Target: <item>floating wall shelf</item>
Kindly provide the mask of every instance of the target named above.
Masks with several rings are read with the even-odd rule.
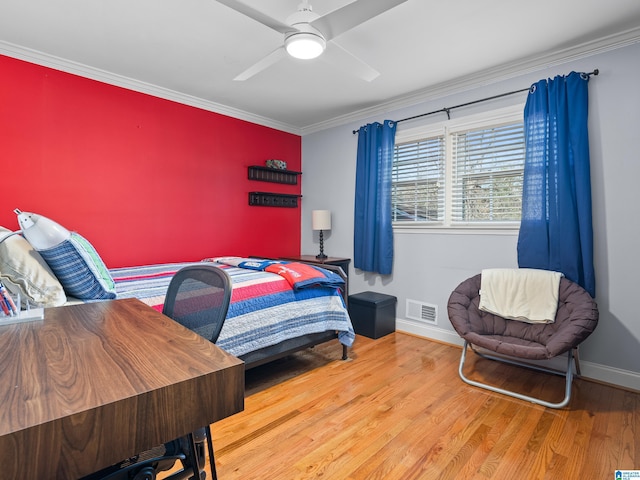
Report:
[[[250,180],[254,180],[293,185],[298,184],[298,177],[302,173],[296,171],[276,169],[267,167],[257,166],[248,166],[248,177]]]
[[[298,199],[302,197],[301,195],[282,194],[278,193],[264,192],[249,192],[249,206],[264,206],[279,207],[298,208]]]

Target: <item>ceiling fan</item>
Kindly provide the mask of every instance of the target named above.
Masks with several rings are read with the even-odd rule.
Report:
[[[315,14],[307,0],[303,0],[297,11],[288,17],[285,22],[281,22],[237,0],[216,0],[230,8],[251,18],[264,25],[284,34],[284,44],[233,79],[241,82],[248,79],[279,61],[288,54],[296,58],[309,59],[317,57],[326,52],[323,58],[338,68],[366,81],[371,81],[378,76],[379,72],[332,41],[335,37],[380,14],[408,0],[365,0],[355,1],[322,16]]]

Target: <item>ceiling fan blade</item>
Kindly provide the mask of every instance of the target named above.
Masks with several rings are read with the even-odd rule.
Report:
[[[290,26],[271,17],[237,0],[216,0],[220,3],[270,28],[283,34],[297,30]]]
[[[316,19],[309,23],[315,28],[319,30],[324,36],[327,41],[370,19],[407,1],[408,0],[360,0],[346,5]]]
[[[334,42],[327,43],[327,51],[320,58],[324,61],[333,65],[342,71],[368,82],[372,81],[380,75],[379,72],[374,69],[366,63],[338,45]]]
[[[280,47],[275,50],[262,59],[234,78],[235,81],[244,81],[250,78],[260,72],[264,70],[277,62],[287,55],[284,47]]]

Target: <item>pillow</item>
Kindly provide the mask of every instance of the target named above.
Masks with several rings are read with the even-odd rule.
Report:
[[[109,271],[93,246],[79,234],[72,232],[69,238],[56,246],[39,252],[61,283],[67,295],[84,300],[95,299],[112,299],[116,298],[115,283]]]
[[[39,307],[51,307],[63,305],[67,300],[62,286],[40,254],[20,235],[15,235],[0,243],[0,279],[11,293],[19,293],[24,304],[28,300],[30,304]],[[11,231],[0,226],[0,238]]]

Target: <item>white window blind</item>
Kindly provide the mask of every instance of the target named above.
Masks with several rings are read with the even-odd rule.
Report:
[[[524,161],[525,156],[523,122],[504,125],[452,133],[452,144],[453,166],[451,201],[452,205],[452,222],[507,222],[520,220]]]
[[[397,131],[392,174],[392,193],[393,219],[395,227],[424,228],[518,228],[521,215],[521,203],[525,150],[522,113],[523,105],[512,106],[458,118]]]
[[[445,140],[443,135],[412,142],[396,144],[392,175],[392,193],[393,221],[410,222],[442,222],[444,217],[445,165]]]

